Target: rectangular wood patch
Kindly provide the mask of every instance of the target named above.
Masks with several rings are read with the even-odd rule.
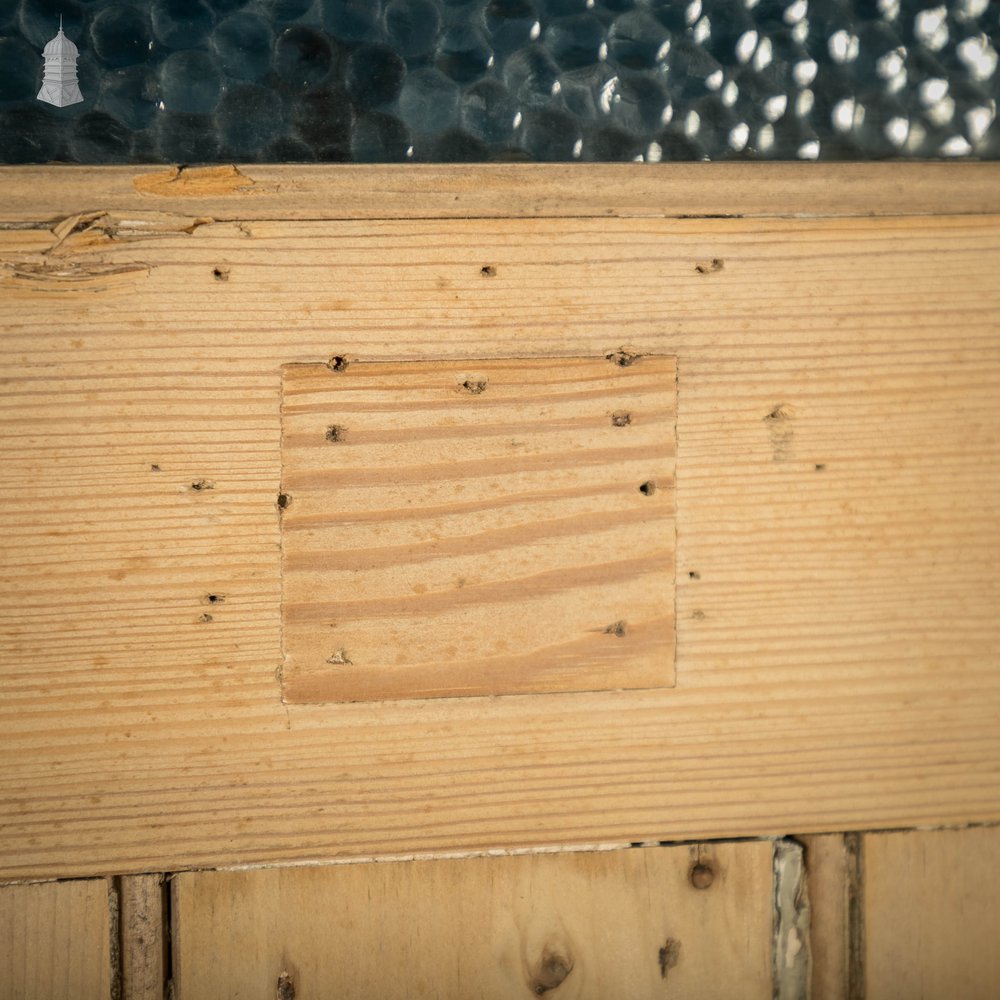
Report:
[[[674,684],[675,461],[676,365],[674,358],[617,354],[604,358],[285,365],[282,408],[283,690],[287,702],[351,701],[667,687]]]

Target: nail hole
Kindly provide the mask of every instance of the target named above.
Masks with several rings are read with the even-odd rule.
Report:
[[[603,631],[606,634],[613,635],[620,638],[625,636],[627,631],[627,622],[623,620],[619,620],[605,627]]]
[[[224,282],[229,280],[230,274],[230,269],[228,268],[216,266],[213,270],[213,276],[216,281]]]
[[[328,360],[327,367],[334,372],[342,372],[348,367],[349,363],[348,359],[344,356],[333,356]]]
[[[202,479],[191,482],[190,490],[197,492],[201,492],[215,489],[215,485],[214,481]]]
[[[656,491],[656,485],[654,481],[646,481],[639,486],[639,491],[646,496],[652,496]]]
[[[816,463],[815,466],[815,471],[825,471],[826,467],[825,463]]]
[[[479,380],[470,378],[461,383],[461,388],[473,395],[478,395],[483,393],[486,389],[488,384],[487,380],[483,379]]]
[[[497,272],[497,268],[493,265],[483,265],[480,271],[481,275],[488,277],[492,277],[496,276]]]
[[[296,1000],[296,993],[293,976],[287,972],[283,972],[278,976],[276,995],[276,1000]]]
[[[150,471],[154,472],[158,472],[162,471],[160,465],[155,463],[150,465]]]
[[[330,425],[327,429],[325,436],[325,439],[329,442],[335,443],[343,441],[346,433],[346,428],[340,425]]]
[[[688,572],[689,578],[693,580],[700,580],[701,576],[700,571],[693,570]]]
[[[348,656],[346,649],[340,648],[333,652],[331,656],[326,661],[326,663],[334,665],[353,665],[353,661]]]
[[[690,874],[690,880],[695,889],[706,890],[713,884],[715,875],[713,869],[705,863],[700,862],[692,867]]]
[[[285,493],[278,493],[276,503],[279,510],[284,510],[288,508],[291,502],[291,498],[289,494]]]
[[[203,623],[208,623],[213,621],[214,619],[212,615],[207,613],[201,615],[199,620]]]
[[[701,262],[695,265],[695,270],[701,274],[716,273],[724,269],[724,261],[720,258],[714,258],[708,262]]]
[[[226,599],[226,595],[219,593],[209,593],[207,596],[207,601],[211,604],[218,604],[225,603]]]
[[[611,422],[614,427],[624,427],[630,425],[631,421],[631,415],[628,411],[618,410],[613,413],[611,417]]]
[[[606,354],[606,359],[619,367],[628,367],[636,363],[641,359],[641,355],[622,349]]]

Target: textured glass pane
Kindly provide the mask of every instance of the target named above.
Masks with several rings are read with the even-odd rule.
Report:
[[[576,161],[738,159],[869,159],[893,156],[1000,158],[996,109],[1000,88],[1000,1],[987,0],[585,0],[124,0],[0,0],[0,162],[375,162],[528,160]]]

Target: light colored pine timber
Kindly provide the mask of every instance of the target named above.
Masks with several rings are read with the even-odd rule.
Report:
[[[143,874],[121,877],[119,890],[120,926],[121,1000],[164,1000],[167,976],[167,954],[169,929],[166,924],[166,890],[163,874]]]
[[[771,843],[748,843],[599,852],[179,874],[173,882],[177,935],[173,954],[177,1000],[273,997],[282,976],[297,997],[335,996],[342,1000],[479,997],[488,1000],[536,996],[568,997],[574,1000],[636,1000],[739,997],[749,1000],[771,998]],[[710,887],[694,888],[690,871],[698,862],[712,872]]]
[[[1000,819],[1000,620],[1000,463],[1000,219],[994,216],[856,219],[593,219],[218,223],[113,243],[66,239],[62,264],[79,267],[81,285],[0,276],[0,479],[4,516],[0,528],[0,715],[6,758],[0,778],[0,877],[170,870],[198,866],[658,839],[696,839]],[[664,690],[309,706],[280,703],[280,370],[286,363],[319,363],[338,353],[361,361],[598,356],[620,348],[678,357],[676,688]],[[0,262],[44,261],[55,237],[45,230],[0,230]],[[89,285],[88,266],[143,266]],[[178,206],[185,217],[214,216],[216,206]]]
[[[674,679],[674,490],[676,367],[673,358],[614,356],[610,358],[380,364],[291,365],[284,368],[282,397],[283,695],[291,703],[670,687]]]
[[[864,842],[865,958],[865,1000],[993,1000],[1000,986],[1000,950],[996,947],[1000,922],[1000,827],[982,827],[957,830],[919,831],[865,835]]]
[[[285,219],[673,216],[819,216],[920,215],[1000,212],[1000,172],[996,163],[774,163],[546,164],[428,165],[222,165],[209,167],[119,166],[20,166],[0,167],[5,218],[33,221],[102,209],[179,212],[236,220]]]
[[[810,942],[812,969],[810,1000],[845,1000],[849,995],[848,949],[849,944],[848,867],[844,836],[840,834],[820,834],[801,837],[805,847],[806,875],[810,908]]]
[[[73,881],[0,886],[0,1000],[108,1000],[111,987],[111,955],[108,884],[103,878]]]

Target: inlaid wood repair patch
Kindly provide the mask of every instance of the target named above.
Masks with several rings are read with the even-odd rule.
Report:
[[[674,609],[676,360],[615,354],[608,358],[288,365],[283,372],[282,486],[284,697],[289,702],[347,701],[663,687],[674,684]]]

